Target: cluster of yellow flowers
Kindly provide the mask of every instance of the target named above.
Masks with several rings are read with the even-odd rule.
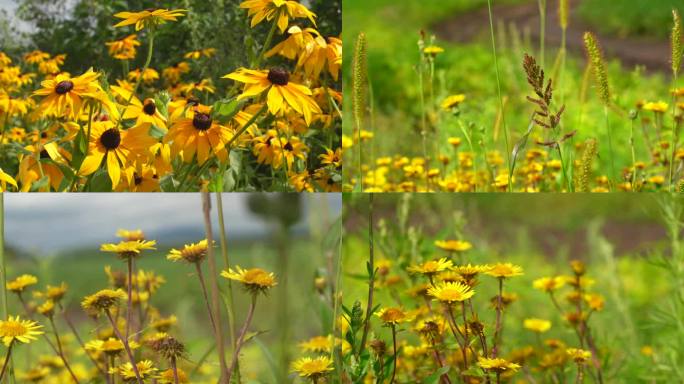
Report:
[[[209,78],[189,79],[193,68],[201,68],[203,61],[215,55],[215,48],[204,48],[184,54],[185,59],[158,72],[150,66],[154,50],[155,32],[166,24],[184,17],[187,11],[162,9],[116,13],[115,17],[122,19],[115,27],[135,26],[136,33],[107,44],[111,56],[123,62],[124,78],[108,78],[91,68],[77,76],[61,71],[66,57],[39,51],[28,52],[19,63],[0,51],[0,144],[6,154],[0,161],[0,190],[41,191],[178,191],[239,189],[243,188],[307,191],[339,191],[341,187],[341,149],[337,130],[341,121],[341,94],[337,89],[342,58],[342,43],[338,37],[323,37],[316,29],[316,15],[299,2],[290,0],[249,0],[240,4],[252,19],[252,26],[271,21],[272,27],[261,52],[248,68],[238,68],[222,78],[236,82],[224,98],[218,97],[214,105],[205,105],[218,90]],[[147,41],[146,61],[142,67],[128,72],[128,67],[142,44],[137,33],[144,33]],[[292,19],[307,19],[313,27],[290,26]],[[245,169],[250,161],[255,171]],[[263,64],[268,58],[275,64]]]
[[[343,369],[352,379],[367,382],[501,383],[514,381],[517,374],[525,382],[582,382],[584,375],[590,375],[600,383],[604,374],[602,349],[598,347],[590,323],[591,316],[604,309],[604,298],[589,290],[595,281],[586,276],[586,265],[580,261],[571,261],[572,274],[538,278],[532,286],[548,295],[550,302],[564,320],[567,331],[559,332],[559,338],[541,338],[553,328],[550,320],[539,318],[521,318],[518,329],[533,332],[535,342],[529,345],[518,345],[520,337],[504,336],[504,325],[514,323],[508,314],[519,299],[518,294],[505,290],[508,281],[524,274],[523,268],[512,263],[478,264],[464,263],[472,244],[464,240],[435,240],[436,253],[445,252],[447,256],[407,265],[384,258],[373,261],[369,268],[375,269],[369,289],[377,296],[368,307],[378,322],[366,317],[358,302],[338,319],[339,339],[332,336],[314,338],[301,344],[303,350],[330,354],[334,350],[344,363]],[[486,290],[498,292],[492,297],[481,297]],[[560,290],[569,286],[569,291],[560,297]],[[388,328],[387,333],[373,325]],[[394,301],[391,306],[384,301]],[[318,374],[326,374],[322,368]]]
[[[128,268],[123,271],[106,266],[105,270],[109,283],[107,287],[83,298],[80,306],[94,323],[95,331],[89,330],[90,340],[80,337],[79,329],[64,305],[67,288],[65,283],[55,286],[47,285],[44,290],[33,290],[31,298],[26,296],[39,281],[34,275],[22,275],[6,284],[6,289],[15,295],[23,306],[25,318],[12,316],[0,322],[0,337],[7,348],[0,379],[7,373],[13,349],[16,345],[34,342],[41,335],[54,354],[41,356],[38,361],[33,360],[28,368],[16,363],[18,377],[30,382],[52,383],[100,381],[110,383],[118,382],[135,383],[185,383],[216,382],[217,377],[227,377],[229,382],[253,315],[258,295],[264,294],[277,284],[275,275],[258,268],[246,269],[239,268],[223,270],[220,275],[242,285],[252,298],[252,305],[236,342],[232,362],[229,366],[222,355],[218,356],[222,372],[217,372],[214,364],[205,364],[203,359],[191,359],[183,343],[174,335],[179,318],[172,314],[166,315],[153,304],[153,297],[167,280],[154,272],[136,268],[136,262],[145,251],[155,250],[156,242],[145,239],[144,232],[121,230],[116,234],[122,238],[121,242],[101,245],[101,251],[115,254]],[[202,264],[212,248],[206,240],[169,251],[167,258],[171,261],[183,261],[194,266],[202,289],[212,330],[216,331],[221,313],[209,301]],[[44,332],[34,318],[42,315],[50,328],[50,332]],[[68,326],[69,334],[56,327],[61,318]]]

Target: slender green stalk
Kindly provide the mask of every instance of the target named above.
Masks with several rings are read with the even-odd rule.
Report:
[[[6,286],[7,276],[6,266],[7,264],[4,251],[4,193],[0,191],[0,283],[2,291],[0,295],[0,315],[3,320],[6,320],[8,316],[8,302]]]
[[[220,309],[216,262],[213,251],[213,235],[210,212],[211,208],[210,196],[208,192],[202,192],[202,203],[206,236],[208,245],[207,250],[207,259],[209,267],[209,274],[211,293],[211,306],[207,300],[208,309],[214,321],[215,340],[221,369],[221,376],[220,383],[230,383],[228,370],[226,365],[224,347],[224,340]],[[199,263],[195,263],[199,277],[202,283],[206,300],[206,288],[203,280],[202,271]]]
[[[674,90],[676,90],[677,84],[677,79],[678,73],[675,71],[673,74],[673,83],[672,87],[673,91],[672,98],[672,115],[673,125],[671,137],[671,157],[669,163],[669,176],[668,180],[671,193],[675,191],[675,184],[673,179],[674,175],[674,164],[676,156],[677,147],[678,141],[678,124],[676,116],[676,96]]]
[[[540,16],[540,62],[542,63],[542,67],[544,67],[545,61],[545,46],[546,40],[545,42],[546,32],[546,18],[547,0],[538,0],[538,4]]]
[[[631,181],[631,188],[632,192],[636,192],[636,156],[634,138],[634,119],[629,119],[631,120],[630,129],[630,142],[632,162]]]
[[[397,357],[398,359],[397,352],[396,330],[396,326],[393,324],[391,324],[392,335],[393,345],[393,369],[390,384],[393,384],[395,381],[396,372],[397,364]]]
[[[513,170],[511,166],[511,154],[508,135],[508,131],[506,123],[503,98],[502,93],[496,46],[493,21],[491,0],[487,0],[490,31],[492,46],[492,50],[494,62],[497,86],[501,117],[506,149],[506,156],[507,166],[509,170],[508,185],[508,192],[512,192],[512,177]]]
[[[224,262],[224,266],[226,270],[230,268],[230,263],[228,249],[228,243],[225,226],[222,198],[222,194],[218,191],[216,194],[216,199],[219,223],[221,251],[222,257]],[[227,305],[227,309],[229,325],[229,334],[230,342],[233,348],[236,348],[235,327],[234,298],[233,293],[232,280],[228,279]],[[235,368],[235,373],[237,381],[240,382],[240,376],[239,361]]]
[[[151,62],[154,46],[155,32],[153,28],[149,28],[149,41],[147,55],[145,63],[135,84],[123,109],[121,113],[121,118],[119,118],[115,127],[118,129],[124,116],[126,111],[129,106],[139,87],[142,82],[144,73],[148,68]]]
[[[239,355],[240,350],[244,343],[244,339],[248,328],[251,323],[254,313],[256,305],[257,295],[255,292],[252,296],[251,303],[248,312],[247,317],[238,337],[235,350],[232,357],[231,364],[228,371],[227,382],[230,383],[232,373],[236,366],[238,361]]]
[[[369,221],[369,225],[368,229],[369,233],[369,258],[367,268],[369,276],[368,277],[368,299],[364,323],[364,327],[362,337],[357,355],[360,355],[365,348],[367,338],[370,328],[370,323],[373,307],[373,300],[375,280],[374,250],[373,227],[373,203],[374,193],[369,193],[369,211],[368,215]]]
[[[261,51],[254,64],[253,68],[259,68],[263,59],[265,54],[270,47],[277,28],[278,20],[282,11],[282,8],[279,8],[274,17],[273,22],[268,34]]]
[[[79,382],[78,378],[74,373],[66,358],[59,335],[58,331],[55,324],[52,316],[49,316],[49,321],[51,325],[52,329],[54,333],[59,356],[64,364],[65,367],[74,381],[74,382],[78,384]]]
[[[610,125],[608,109],[608,105],[604,105],[604,115],[607,135],[608,139],[610,155],[611,167],[611,179],[613,182],[616,174],[615,167],[615,157],[613,147],[612,133]],[[612,189],[615,186],[611,186]]]
[[[174,380],[174,384],[179,384],[180,381],[179,378],[176,361],[176,357],[175,356],[171,358],[171,366],[173,373]]]
[[[133,308],[132,303],[133,266],[133,262],[131,257],[128,257],[127,262],[127,272],[128,270],[127,279],[127,304],[126,319],[125,336],[127,340],[130,335],[130,331],[131,317]]]
[[[110,323],[115,334],[121,341],[123,345],[126,352],[128,358],[130,362],[138,384],[144,384],[137,367],[136,362],[131,350],[128,339],[124,338],[118,329],[117,325],[113,318],[109,309],[105,309],[105,313]]]
[[[10,365],[10,358],[12,349],[14,342],[12,341],[8,347],[6,355],[4,360],[2,369],[0,372],[0,380],[2,380],[3,379],[8,365]]]
[[[500,345],[500,340],[502,324],[503,302],[503,280],[505,280],[501,277],[498,279],[499,287],[497,299],[496,318],[495,332],[494,336],[493,345],[491,349],[492,357],[496,358],[498,354]]]

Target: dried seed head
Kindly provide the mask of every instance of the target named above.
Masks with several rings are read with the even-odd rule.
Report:
[[[353,57],[352,101],[354,118],[358,129],[362,128],[361,126],[364,120],[364,114],[367,102],[367,80],[368,76],[367,69],[367,45],[365,33],[360,33],[357,39]]]
[[[677,10],[673,10],[673,15],[674,25],[672,31],[671,41],[672,49],[672,67],[673,73],[676,77],[678,75],[682,60],[682,56],[684,56],[684,49],[682,41],[684,37],[684,31],[681,18]]]
[[[599,43],[595,35],[590,32],[585,32],[584,39],[585,46],[595,77],[595,79],[599,96],[602,102],[606,105],[610,104],[610,95],[606,65]]]

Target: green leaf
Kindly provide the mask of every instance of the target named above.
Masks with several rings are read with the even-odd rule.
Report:
[[[450,369],[450,366],[444,366],[439,369],[429,376],[424,379],[421,383],[422,384],[438,384],[440,380],[440,377],[446,373],[448,373]]]
[[[48,186],[49,184],[49,178],[46,176],[44,176],[32,184],[30,190],[33,192],[38,191]]]
[[[112,183],[109,175],[106,170],[102,169],[97,171],[90,181],[90,192],[112,192]]]
[[[215,102],[212,108],[213,116],[217,118],[221,121],[227,121],[231,119],[239,112],[243,105],[243,102],[239,101],[235,98],[231,99],[223,99]]]

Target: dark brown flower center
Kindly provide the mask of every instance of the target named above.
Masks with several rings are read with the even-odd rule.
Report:
[[[212,123],[212,119],[209,115],[204,113],[196,112],[194,115],[192,123],[195,128],[201,131],[205,131],[209,129],[211,127]]]
[[[279,67],[275,67],[270,70],[267,77],[269,81],[273,84],[283,86],[287,85],[289,81],[289,74],[287,70]]]
[[[289,143],[285,144],[284,149],[288,151],[292,151],[294,149],[291,143],[287,142]]]
[[[40,159],[49,159],[50,157],[48,152],[44,149],[40,152]]]
[[[142,183],[143,179],[143,178],[136,173],[135,175],[134,173],[134,181],[135,185],[138,185]]]
[[[114,150],[120,146],[121,140],[121,136],[119,130],[115,128],[112,128],[107,130],[101,135],[100,140],[101,144],[108,150]]]
[[[156,111],[156,106],[153,100],[149,100],[144,104],[143,109],[144,113],[148,115],[154,115]]]
[[[72,90],[74,86],[73,82],[68,80],[66,80],[58,83],[55,89],[55,92],[60,95],[66,94]]]

